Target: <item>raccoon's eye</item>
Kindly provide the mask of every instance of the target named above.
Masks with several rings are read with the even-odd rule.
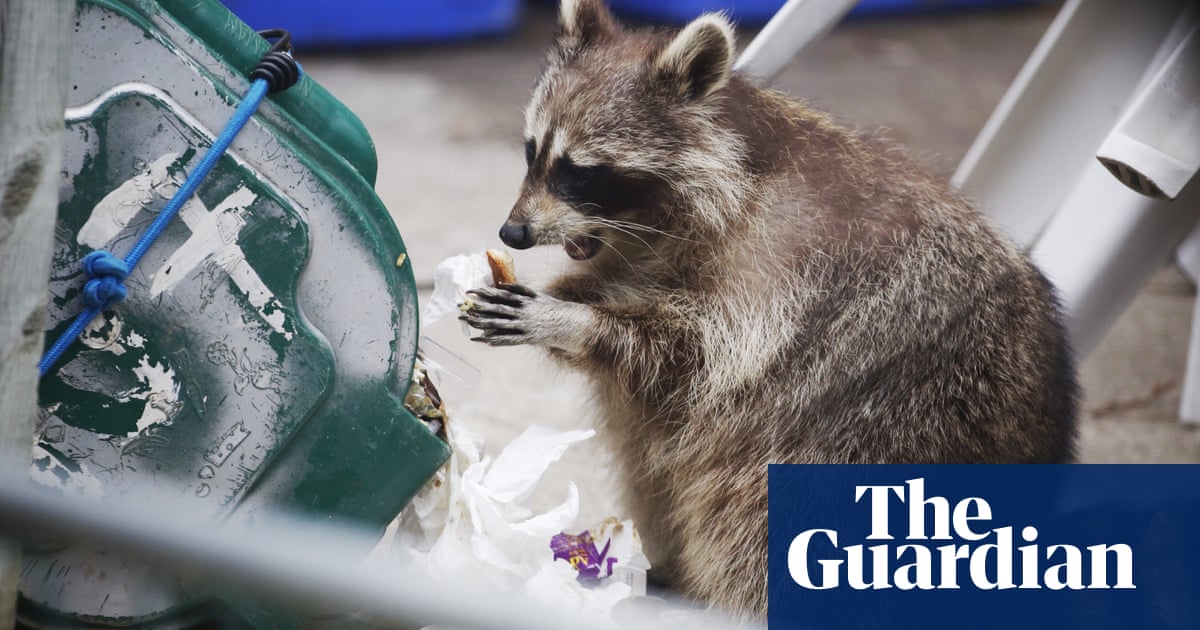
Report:
[[[669,186],[651,174],[629,171],[605,164],[581,166],[565,155],[553,162],[548,183],[553,193],[585,214],[609,215],[641,207],[652,207],[665,203]]]
[[[524,145],[525,149],[525,157],[527,165],[531,167],[536,156],[536,145],[533,139],[526,140]]]
[[[573,204],[588,206],[587,210],[594,211],[615,210],[614,195],[623,190],[628,189],[628,183],[613,167],[606,165],[580,165],[565,156],[556,163],[551,175],[555,192],[563,199]]]
[[[551,176],[555,191],[560,197],[569,202],[577,204],[596,202],[596,197],[600,195],[611,179],[612,171],[606,166],[582,166],[574,162],[568,156],[564,156],[555,163]]]

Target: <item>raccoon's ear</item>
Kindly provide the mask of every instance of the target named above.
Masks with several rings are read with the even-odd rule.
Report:
[[[667,46],[655,58],[654,67],[660,79],[677,91],[679,95],[690,100],[700,100],[722,88],[729,81],[734,55],[735,41],[733,27],[722,14],[706,14],[696,19],[683,28]]]
[[[618,25],[601,0],[562,0],[560,6],[559,20],[556,40],[560,51],[569,54],[599,42],[610,38],[618,33],[619,29]]]

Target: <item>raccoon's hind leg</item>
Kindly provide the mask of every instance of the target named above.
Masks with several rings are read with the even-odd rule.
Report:
[[[766,617],[767,609],[767,483],[765,465],[741,469],[714,467],[711,471],[698,475],[679,496],[680,513],[676,516],[679,547],[677,587],[687,596],[704,602],[727,614],[742,618]]]

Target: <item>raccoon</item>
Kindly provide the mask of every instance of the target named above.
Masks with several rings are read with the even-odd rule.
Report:
[[[560,244],[571,260],[561,276],[540,292],[517,284],[477,290],[463,320],[482,332],[476,340],[495,346],[531,344],[591,378],[599,422],[623,474],[627,506],[643,534],[658,576],[685,595],[746,616],[765,615],[767,603],[767,464],[772,463],[1051,463],[1072,461],[1076,415],[1074,371],[1053,287],[1020,251],[991,228],[964,198],[874,135],[843,128],[828,115],[733,73],[734,32],[726,18],[706,14],[677,31],[622,27],[598,0],[562,0],[555,44],[525,114],[527,174],[500,237],[510,248]]]

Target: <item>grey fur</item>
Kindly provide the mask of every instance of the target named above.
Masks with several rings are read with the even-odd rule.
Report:
[[[900,151],[867,135],[843,128],[822,113],[731,74],[732,29],[721,16],[706,16],[682,31],[624,30],[597,0],[565,0],[558,40],[526,114],[531,165],[508,223],[527,230],[528,244],[563,244],[577,260],[544,293],[512,286],[480,292],[465,318],[490,345],[535,344],[592,379],[600,422],[622,468],[629,506],[660,574],[687,595],[750,617],[766,612],[767,463],[1051,463],[1073,459],[1076,382],[1052,287],[1023,255],[944,182],[924,173]]]

